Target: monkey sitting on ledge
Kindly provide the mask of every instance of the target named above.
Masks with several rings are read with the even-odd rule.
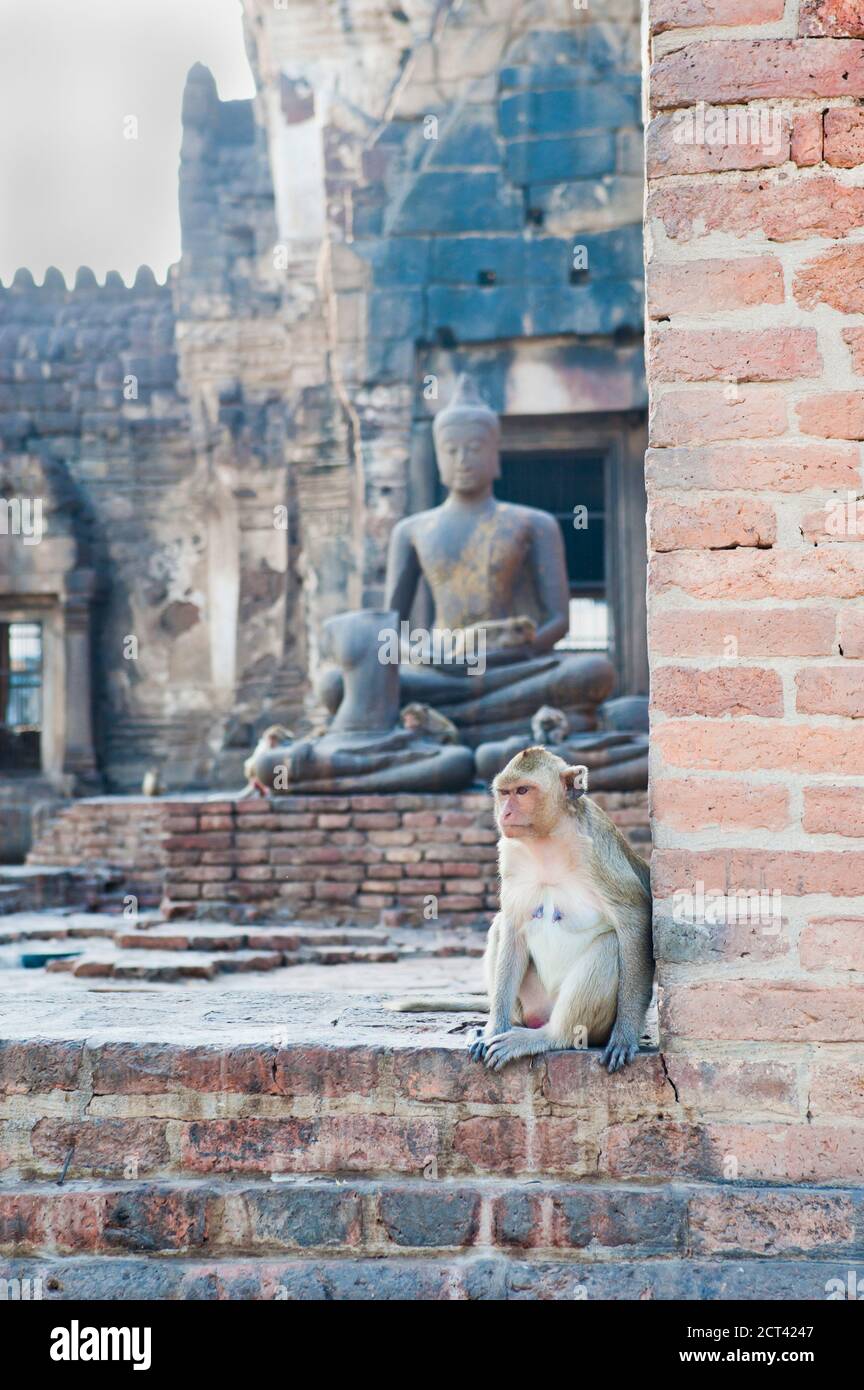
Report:
[[[636,1054],[652,990],[653,968],[649,869],[602,810],[586,796],[587,768],[569,764],[542,747],[532,747],[515,756],[493,782],[496,821],[500,832],[501,909],[491,925],[484,962],[489,998],[489,1022],[470,1048],[472,1057],[495,1071],[516,1058],[574,1046],[604,1046],[602,1061],[612,1073],[630,1062]]]
[[[653,990],[650,870],[598,805],[586,796],[587,768],[570,765],[543,747],[532,747],[516,755],[493,782],[498,829],[501,908],[490,929],[484,961],[488,998],[467,995],[446,999],[406,998],[384,1006],[398,1012],[444,1011],[489,1014],[487,1026],[470,1045],[471,1057],[496,1070],[519,1057],[572,1047],[603,1046],[602,1062],[614,1073],[635,1057]]]

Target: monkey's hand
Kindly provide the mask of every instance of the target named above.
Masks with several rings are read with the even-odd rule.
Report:
[[[483,1063],[487,1060],[487,1050],[493,1038],[504,1032],[508,1027],[508,1023],[492,1023],[491,1021],[482,1028],[477,1029],[474,1036],[469,1043],[468,1049],[471,1060]]]
[[[611,1075],[631,1062],[638,1052],[639,1048],[639,1040],[637,1032],[628,1024],[620,1021],[616,1021],[608,1042],[600,1058],[601,1065],[605,1065]]]
[[[473,1061],[482,1063],[485,1059],[486,1049],[487,1044],[491,1037],[485,1028],[477,1028],[469,1042],[468,1047],[469,1055]]]

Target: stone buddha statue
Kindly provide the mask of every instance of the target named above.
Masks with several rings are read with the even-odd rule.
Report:
[[[445,792],[463,790],[474,778],[474,756],[469,748],[447,744],[443,737],[405,727],[399,718],[399,675],[387,640],[398,620],[395,612],[368,609],[343,613],[328,619],[323,626],[322,647],[335,664],[338,707],[326,732],[300,739],[262,754],[256,761],[255,775],[273,794],[359,792]]]
[[[569,593],[563,541],[557,519],[543,511],[496,500],[492,487],[500,472],[500,427],[498,418],[463,375],[448,406],[436,416],[433,429],[439,472],[449,494],[444,504],[399,521],[389,540],[386,609],[344,613],[324,623],[324,639],[332,664],[319,681],[319,695],[333,716],[326,732],[264,755],[257,766],[260,780],[275,791],[451,791],[494,774],[519,747],[532,743],[531,721],[540,706],[555,706],[568,730],[568,747],[601,765],[629,761],[628,738],[596,733],[598,706],[612,693],[615,671],[606,656],[552,650],[569,628]],[[432,626],[415,647],[409,616],[422,578],[429,584],[434,610]],[[610,771],[613,786],[644,785],[645,769],[634,764],[635,783],[627,766]],[[407,706],[421,713],[421,725],[407,718]],[[644,739],[634,756],[645,761]]]
[[[400,521],[391,533],[385,603],[407,621],[422,577],[428,584],[434,608],[433,631],[462,634],[461,646],[471,651],[471,637],[479,638],[483,662],[435,661],[424,658],[404,662],[400,669],[400,700],[426,702],[452,720],[467,746],[529,732],[530,719],[540,705],[552,705],[565,711],[572,732],[596,728],[596,707],[611,694],[616,674],[606,656],[552,650],[569,628],[569,593],[563,542],[558,521],[544,511],[495,499],[492,485],[500,475],[500,427],[498,417],[480,397],[469,377],[461,376],[451,402],[435,416],[433,430],[439,473],[450,494],[443,504]],[[448,645],[458,653],[459,641]]]

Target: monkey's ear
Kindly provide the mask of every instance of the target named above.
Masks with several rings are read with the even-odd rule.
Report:
[[[566,800],[571,803],[575,803],[587,790],[588,769],[584,765],[566,767],[560,774],[561,781]]]

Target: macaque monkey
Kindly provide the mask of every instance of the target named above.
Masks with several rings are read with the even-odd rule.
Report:
[[[439,739],[443,743],[458,744],[459,738],[458,729],[451,720],[427,704],[416,702],[405,706],[400,713],[400,720],[404,728],[411,732],[423,733]]]
[[[256,776],[256,765],[258,758],[292,739],[294,735],[282,725],[277,724],[270,726],[263,731],[251,755],[244,763],[244,774],[248,784],[236,799],[241,800],[248,799],[257,793],[265,796],[269,794],[268,790]]]
[[[470,625],[464,631],[475,631],[484,633],[487,648],[491,650],[503,650],[525,646],[533,642],[536,636],[536,622],[530,617],[523,615],[499,620],[492,620]]]
[[[571,765],[542,747],[531,747],[516,755],[493,782],[496,821],[500,831],[501,908],[490,929],[484,965],[489,996],[489,1020],[482,1034],[470,1044],[471,1056],[495,1071],[517,1058],[570,1047],[605,1046],[601,1061],[614,1073],[635,1057],[651,995],[653,972],[649,870],[603,811],[586,796],[587,768]]]
[[[149,797],[156,796],[160,796],[165,794],[165,788],[158,768],[149,768],[145,774],[142,783],[142,794]]]
[[[537,710],[531,721],[531,729],[532,737],[540,744],[560,744],[565,741],[569,732],[569,722],[565,713],[559,709],[545,704]]]

